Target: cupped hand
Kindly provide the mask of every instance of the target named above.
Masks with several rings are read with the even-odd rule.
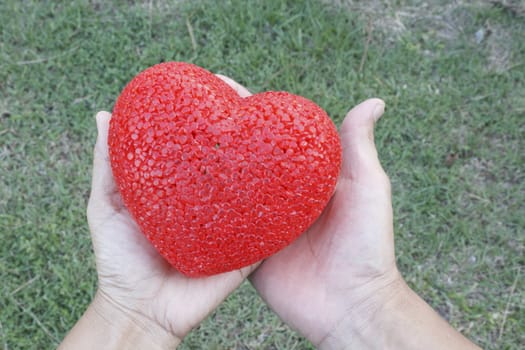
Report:
[[[99,112],[96,117],[98,136],[94,152],[94,161],[92,187],[87,213],[96,259],[99,284],[96,299],[120,313],[124,314],[147,331],[154,331],[153,336],[173,336],[181,339],[221,303],[250,273],[257,265],[205,278],[188,278],[171,267],[157,252],[141,233],[123,203],[113,178],[109,161],[107,141],[109,123],[111,116],[108,112]]]
[[[323,342],[341,327],[363,328],[368,326],[374,314],[399,291],[404,288],[404,283],[397,269],[394,256],[393,219],[391,200],[390,182],[380,164],[374,142],[374,124],[384,112],[384,101],[377,99],[369,99],[352,109],[347,115],[341,126],[340,133],[343,150],[343,162],[340,177],[333,197],[317,221],[291,245],[264,261],[249,278],[262,297],[283,320],[301,333],[316,345],[322,347]],[[243,96],[251,95],[246,89],[227,77],[221,77]]]

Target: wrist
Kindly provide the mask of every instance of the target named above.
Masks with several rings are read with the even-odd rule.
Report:
[[[382,330],[382,344],[387,345],[393,349],[423,349],[434,350],[441,349],[454,350],[481,349],[456,330],[446,321],[428,304],[415,292],[407,286],[404,293],[401,293],[389,303],[385,307],[384,311],[381,315],[378,323]]]
[[[408,349],[426,349],[430,350],[444,349],[451,350],[480,349],[454,329],[443,319],[422,299],[412,290],[408,286],[401,277],[384,295],[378,296],[376,301],[372,301],[352,311],[352,313],[367,314],[364,322],[355,322],[356,318],[348,318],[341,322],[320,345],[320,349]]]
[[[338,323],[320,343],[318,348],[327,350],[338,349],[388,349],[388,347],[382,338],[386,323],[385,318],[391,311],[399,305],[398,300],[405,300],[411,297],[411,290],[396,269],[395,276],[390,282],[372,293],[370,297],[366,298],[349,310],[347,316]]]
[[[137,349],[174,349],[182,340],[170,333],[165,329],[151,320],[145,317],[128,310],[123,309],[114,303],[98,290],[91,306],[93,310],[94,317],[108,327],[113,330],[113,339],[121,344],[126,344]]]
[[[98,291],[94,299],[82,317],[77,323],[61,345],[59,349],[175,349],[181,341],[181,340],[151,320],[128,310],[124,310]]]

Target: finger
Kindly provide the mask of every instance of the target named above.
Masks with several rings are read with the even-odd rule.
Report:
[[[247,278],[259,267],[262,262],[263,261],[260,261],[253,264],[240,269],[239,272],[241,276],[242,279],[246,279]]]
[[[96,121],[98,133],[96,143],[94,149],[93,172],[92,177],[92,186],[91,190],[90,203],[94,202],[98,205],[102,205],[111,204],[111,196],[116,190],[116,186],[114,182],[109,160],[109,155],[107,139],[108,137],[109,121],[111,117],[111,114],[107,112],[99,112],[96,116]]]
[[[379,99],[370,99],[363,102],[350,110],[344,120],[341,126],[340,133],[343,152],[343,156],[342,177],[354,180],[363,180],[380,176],[386,176],[379,161],[377,152],[374,141],[374,127],[375,123],[383,114],[385,105],[383,101]]]
[[[262,261],[253,264],[242,268],[237,270],[232,271],[217,275],[219,279],[223,279],[224,283],[230,287],[229,293],[235,289],[246,279],[261,265]],[[214,277],[216,276],[211,276]]]
[[[246,88],[232,79],[226,76],[220,74],[216,74],[217,78],[218,77],[231,87],[242,97],[247,97],[253,95]]]

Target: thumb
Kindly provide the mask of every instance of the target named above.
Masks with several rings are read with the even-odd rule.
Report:
[[[386,176],[379,161],[376,148],[374,142],[374,128],[375,122],[383,115],[385,104],[381,99],[373,98],[365,101],[350,110],[346,116],[341,126],[340,133],[343,151],[342,177],[348,179],[361,182],[365,182],[369,179],[374,179],[378,176]]]
[[[240,97],[244,98],[252,95],[248,89],[247,89],[242,85],[238,83],[229,77],[220,74],[216,74],[216,76],[222,80],[228,85],[232,88],[238,93]]]
[[[97,131],[98,129],[97,140],[94,149],[92,183],[90,199],[90,206],[101,207],[108,205],[112,205],[111,200],[112,196],[116,191],[116,186],[114,182],[109,160],[108,142],[107,142],[109,126],[109,121],[111,117],[111,114],[107,112],[99,112],[96,116]]]

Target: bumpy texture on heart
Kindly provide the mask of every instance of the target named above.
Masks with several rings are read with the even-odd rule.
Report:
[[[156,65],[138,74],[124,89],[115,104],[109,130],[109,150],[113,174],[125,205],[142,231],[164,258],[179,271],[189,276],[204,276],[228,271],[252,264],[284,248],[310,226],[320,214],[333,194],[341,163],[341,147],[336,128],[324,111],[314,103],[302,97],[283,92],[268,92],[242,98],[224,82],[206,70],[188,63],[171,62]]]

